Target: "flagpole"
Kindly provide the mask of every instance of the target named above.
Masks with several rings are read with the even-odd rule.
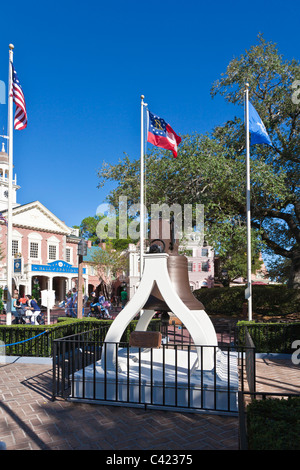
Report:
[[[8,206],[7,229],[7,299],[6,322],[10,326],[12,318],[11,312],[13,292],[12,291],[12,195],[13,197],[12,190],[13,156],[13,107],[12,84],[12,73],[13,53],[14,45],[9,44],[9,75],[8,98],[8,136],[9,148],[8,153],[9,159],[8,182]]]
[[[141,95],[141,137],[140,160],[140,279],[142,278],[144,262],[144,241],[145,237],[144,228],[144,219],[145,215],[144,212],[144,100],[144,95]]]
[[[251,268],[251,220],[250,197],[250,146],[249,123],[249,85],[247,82],[245,85],[245,110],[246,132],[246,201],[247,223],[247,288],[245,294],[245,296],[248,301],[248,320],[252,322],[252,291]]]

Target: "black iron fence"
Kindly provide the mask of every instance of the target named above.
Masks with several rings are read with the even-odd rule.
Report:
[[[221,349],[215,346],[208,346],[180,343],[176,345],[168,342],[158,349],[148,348],[131,348],[128,342],[120,343],[104,343],[105,331],[98,329],[54,340],[53,345],[53,400],[60,397],[75,401],[80,401],[128,406],[153,407],[190,410],[202,410],[220,413],[238,413],[238,390],[244,390],[244,381],[245,353],[255,356],[255,350],[250,347],[242,347],[238,349],[228,345]],[[114,348],[115,352],[113,365],[107,362],[107,347]],[[209,354],[212,369],[207,370],[202,366]]]

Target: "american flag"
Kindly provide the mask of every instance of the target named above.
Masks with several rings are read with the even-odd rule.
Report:
[[[16,105],[16,108],[14,120],[14,128],[17,130],[21,130],[27,127],[27,114],[25,101],[24,94],[15,70],[11,62],[12,70],[12,91],[11,96],[13,96],[13,100]]]
[[[0,220],[4,221],[7,226],[7,219],[2,215],[4,214],[0,213]]]

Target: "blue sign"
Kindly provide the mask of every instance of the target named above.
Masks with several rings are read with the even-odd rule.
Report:
[[[31,265],[31,269],[32,271],[41,272],[48,272],[67,273],[71,273],[78,274],[78,268],[74,267],[70,264],[64,261],[60,260],[59,260],[46,264],[48,265],[43,265],[33,264]],[[85,275],[86,270],[84,267],[83,272]]]
[[[18,273],[21,274],[22,272],[22,259],[20,258],[16,258],[12,261],[14,261],[14,273]]]

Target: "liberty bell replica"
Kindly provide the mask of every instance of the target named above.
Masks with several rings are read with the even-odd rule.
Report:
[[[167,262],[167,267],[172,284],[174,289],[184,304],[191,310],[204,310],[203,304],[195,298],[191,291],[188,275],[188,261],[186,256],[178,254],[179,244],[179,240],[175,238],[175,226],[174,215],[168,220],[160,218],[151,221],[150,230],[150,236],[155,236],[150,243],[149,253],[167,253],[169,256]],[[155,310],[162,312],[171,312],[171,308],[167,305],[155,283],[148,300],[144,306],[144,309]]]

